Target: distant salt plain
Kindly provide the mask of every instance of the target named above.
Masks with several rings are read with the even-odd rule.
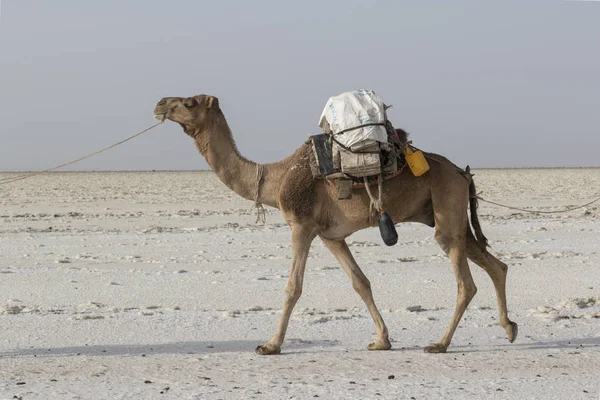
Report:
[[[494,253],[509,265],[508,301],[511,318],[519,324],[519,339],[510,345],[498,321],[494,289],[487,275],[474,264],[470,266],[479,290],[462,321],[447,355],[423,354],[422,347],[441,338],[454,308],[456,286],[449,261],[433,239],[433,229],[417,224],[398,225],[399,245],[386,247],[375,229],[364,230],[347,239],[357,260],[371,281],[376,301],[389,328],[393,351],[369,352],[365,347],[374,337],[375,329],[366,309],[338,264],[318,239],[314,242],[307,266],[304,292],[292,317],[282,356],[257,356],[252,350],[272,336],[278,322],[291,258],[290,232],[276,209],[268,209],[266,225],[256,224],[251,203],[228,190],[211,172],[145,172],[71,173],[42,175],[0,187],[0,399],[302,399],[319,397],[329,399],[493,399],[599,399],[600,392],[600,203],[563,214],[530,214],[481,203],[479,212]],[[511,205],[549,211],[584,203],[600,196],[600,169],[475,170],[478,191],[486,198]]]

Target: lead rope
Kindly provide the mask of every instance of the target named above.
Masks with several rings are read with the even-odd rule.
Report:
[[[501,207],[513,210],[531,213],[538,214],[549,214],[564,213],[575,210],[583,208],[588,206],[599,201],[600,201],[600,198],[598,198],[585,204],[577,206],[567,206],[566,208],[559,210],[548,211],[536,210],[531,210],[510,206],[484,199],[478,195],[470,196],[476,198],[481,201],[495,205]]]
[[[161,121],[150,127],[129,137],[114,144],[92,153],[69,162],[61,164],[52,168],[15,177],[9,177],[0,179],[0,185],[8,184],[17,181],[29,178],[35,176],[50,172],[55,170],[78,162],[96,155],[106,151],[124,143],[146,132],[163,123],[165,121]]]
[[[535,214],[554,214],[565,213],[583,208],[591,205],[599,201],[600,201],[600,197],[597,198],[587,203],[581,205],[575,206],[567,206],[560,210],[545,211],[541,210],[533,210],[516,207],[500,203],[483,198],[478,194],[469,197],[474,197],[480,201],[498,206],[498,207],[524,212]],[[445,164],[449,163],[449,161],[438,158],[431,154],[425,154],[424,152],[425,157],[429,158],[440,163]],[[411,145],[413,147],[418,150],[419,149]]]
[[[257,164],[256,173],[256,180],[257,182],[255,196],[255,205],[257,218],[256,219],[256,223],[266,223],[266,212],[263,206],[259,201],[260,184],[263,176],[264,170],[264,166],[261,164]]]

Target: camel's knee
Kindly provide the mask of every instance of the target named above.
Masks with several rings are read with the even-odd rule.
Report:
[[[506,274],[508,270],[508,265],[503,262],[499,260],[498,259],[498,264],[501,271],[505,274]]]
[[[371,291],[371,284],[368,278],[364,277],[365,278],[355,277],[352,280],[352,285],[355,291],[360,292],[363,290]]]
[[[445,235],[437,231],[434,236],[436,241],[444,252],[449,256],[451,239]]]
[[[486,253],[485,262],[480,264],[483,269],[492,274],[498,274],[498,271],[502,276],[506,277],[508,269],[508,265],[501,261],[489,253]]]
[[[473,299],[477,292],[477,288],[475,284],[473,282],[469,283],[465,282],[466,283],[459,284],[458,287],[458,294],[459,298],[468,303]]]
[[[285,289],[285,290],[287,297],[287,301],[296,303],[295,302],[301,297],[302,291],[302,287],[294,284],[288,284]]]
[[[468,259],[469,259],[478,265],[482,265],[486,264],[490,254],[488,253],[486,249],[483,249],[476,243],[474,238],[467,238],[466,254]]]
[[[353,289],[362,297],[360,298],[366,299],[372,296],[371,285],[370,281],[365,277],[366,278],[362,279],[358,278],[352,279],[352,283]]]

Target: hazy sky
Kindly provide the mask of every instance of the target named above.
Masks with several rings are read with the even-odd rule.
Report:
[[[152,111],[157,101],[163,96],[187,96],[204,93],[217,95],[242,153],[257,162],[271,162],[287,156],[311,134],[318,133],[317,120],[328,97],[357,88],[373,89],[395,107],[388,113],[393,124],[409,131],[416,146],[445,155],[461,166],[486,167],[559,166],[600,166],[600,2],[510,1],[280,1],[54,0],[50,1],[2,0],[0,22],[0,170],[33,170],[47,168],[107,146],[154,123]],[[205,169],[207,165],[178,125],[169,122],[116,149],[79,164],[71,169]]]

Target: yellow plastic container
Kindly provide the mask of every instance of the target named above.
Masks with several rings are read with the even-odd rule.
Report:
[[[414,176],[418,177],[422,175],[427,172],[430,168],[422,152],[420,151],[413,152],[407,144],[404,149],[405,158]]]

